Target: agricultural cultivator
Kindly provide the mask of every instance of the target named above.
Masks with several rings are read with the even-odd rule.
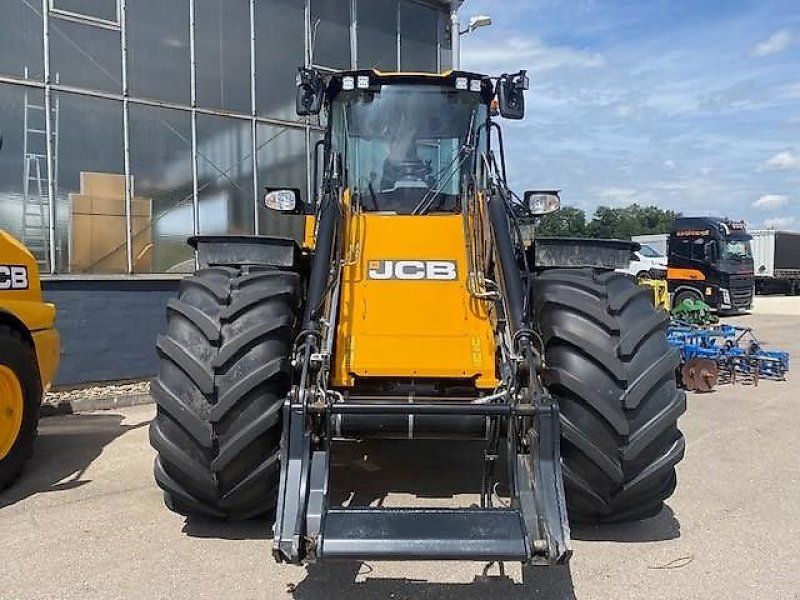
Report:
[[[737,378],[758,385],[759,379],[784,380],[789,369],[789,353],[785,351],[765,350],[751,328],[725,324],[706,328],[674,319],[667,334],[670,345],[678,349],[681,355],[680,379],[687,390],[707,392],[714,388],[719,381],[735,383]]]

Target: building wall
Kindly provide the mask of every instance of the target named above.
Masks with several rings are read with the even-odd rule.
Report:
[[[166,304],[177,292],[178,280],[121,279],[81,280],[53,279],[44,282],[44,298],[58,307],[56,325],[62,337],[61,361],[55,385],[75,385],[85,382],[149,378],[156,374],[157,366],[155,338],[164,329]]]
[[[260,188],[285,185],[310,192],[309,154],[322,132],[318,119],[298,118],[294,112],[296,67],[311,64],[324,69],[369,68],[437,71],[450,67],[448,1],[433,0],[1,0],[0,5],[0,126],[6,139],[0,154],[0,227],[22,239],[38,257],[42,272],[54,275],[45,285],[48,298],[58,305],[64,352],[58,384],[152,376],[155,368],[154,339],[163,326],[164,304],[175,288],[175,281],[136,280],[136,275],[191,272],[195,263],[185,238],[196,233],[249,233],[301,235],[299,217],[267,213],[260,209]]]
[[[309,192],[309,152],[322,132],[317,119],[298,118],[294,112],[296,67],[311,63],[326,69],[357,67],[436,71],[449,64],[446,2],[428,0],[6,0],[0,3],[0,123],[5,135],[5,146],[0,153],[0,226],[21,238],[38,254],[44,272],[59,274],[125,274],[183,272],[191,269],[191,254],[183,241],[193,233],[274,233],[299,235],[302,227],[297,217],[265,214],[258,206],[263,186],[292,186]]]

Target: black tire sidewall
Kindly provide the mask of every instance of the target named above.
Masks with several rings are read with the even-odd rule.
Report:
[[[0,461],[0,489],[9,484],[21,470],[23,464],[30,454],[37,430],[42,392],[36,360],[31,346],[9,330],[0,329],[0,364],[11,369],[17,377],[21,386],[23,395],[23,412],[22,421],[19,433],[14,445],[7,456]]]

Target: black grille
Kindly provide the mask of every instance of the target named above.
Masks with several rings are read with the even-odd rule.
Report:
[[[749,277],[738,277],[732,276],[730,279],[730,285],[729,289],[731,297],[731,301],[734,308],[748,308],[751,306],[753,297],[753,280]]]

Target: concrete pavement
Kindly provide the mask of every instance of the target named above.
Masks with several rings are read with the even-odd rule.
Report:
[[[508,564],[504,571],[478,563],[335,563],[305,568],[275,564],[270,555],[270,530],[267,523],[225,524],[186,520],[165,510],[151,476],[153,454],[147,442],[147,424],[154,414],[153,405],[43,419],[35,457],[16,486],[0,495],[0,599],[42,598],[283,598],[300,600],[406,598],[599,599],[800,598],[800,442],[800,396],[796,376],[788,382],[762,382],[760,386],[726,385],[707,395],[689,395],[688,411],[680,423],[687,437],[687,457],[679,467],[679,488],[662,515],[643,523],[574,530],[574,557],[570,567],[522,572],[518,565]],[[414,493],[419,504],[470,503],[476,483],[459,471],[479,451],[471,444],[455,444],[437,454],[438,466],[432,464],[427,449],[394,444],[376,446],[347,445],[336,460],[338,493],[349,494],[349,487],[360,487],[361,500],[383,499],[388,504],[403,503]],[[800,358],[800,314],[738,316],[735,322],[753,324],[762,339]]]

